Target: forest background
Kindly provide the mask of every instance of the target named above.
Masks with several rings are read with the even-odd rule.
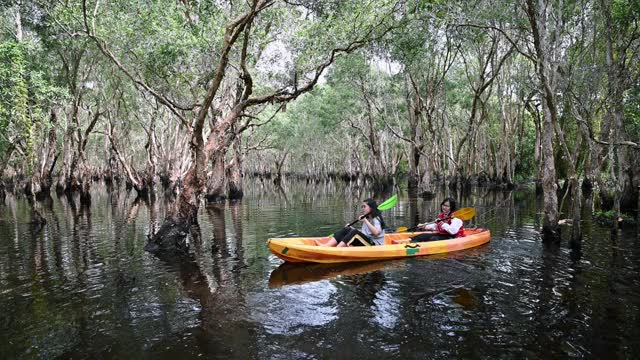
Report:
[[[565,205],[577,225],[583,193],[596,194],[601,208],[619,214],[639,209],[640,169],[640,65],[640,0],[556,1],[552,0],[502,1],[345,0],[155,1],[33,1],[0,1],[0,201],[8,190],[33,198],[33,210],[54,191],[79,194],[80,203],[89,204],[91,181],[123,182],[144,198],[160,191],[173,198],[173,205],[153,241],[161,249],[180,247],[188,227],[194,224],[203,199],[214,202],[243,196],[243,177],[258,176],[279,183],[284,176],[320,182],[331,179],[362,182],[381,192],[405,181],[412,194],[427,194],[440,184],[461,190],[474,185],[508,188],[534,180],[544,199],[544,239],[558,239],[559,210]]]

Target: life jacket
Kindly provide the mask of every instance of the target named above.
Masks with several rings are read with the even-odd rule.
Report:
[[[441,221],[437,222],[437,229],[439,234],[451,235],[451,234],[442,228],[442,224],[445,222],[451,225],[452,218],[447,219],[449,220]],[[464,235],[464,224],[463,224],[455,235],[456,239],[458,237],[463,237]],[[437,219],[444,219],[448,217],[448,215],[443,214],[445,213],[440,213],[437,217]]]

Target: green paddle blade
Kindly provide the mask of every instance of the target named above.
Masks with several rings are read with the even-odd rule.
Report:
[[[392,208],[396,205],[397,201],[397,195],[398,194],[394,195],[390,198],[383,202],[382,204],[378,205],[378,210],[387,210]]]

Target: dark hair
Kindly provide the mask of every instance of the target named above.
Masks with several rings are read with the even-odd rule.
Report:
[[[450,204],[450,213],[452,213],[456,211],[457,209],[457,204],[455,200],[451,197],[447,197],[441,202],[440,207],[441,209],[442,207],[442,206],[445,202],[449,202]]]
[[[376,201],[370,198],[363,201],[365,203],[371,208],[371,212],[370,215],[372,219],[376,217],[378,217],[381,225],[381,227],[383,231],[386,226],[386,225],[383,218],[381,213],[378,209],[378,205]]]

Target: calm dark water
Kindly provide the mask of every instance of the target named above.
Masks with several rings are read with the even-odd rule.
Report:
[[[327,235],[356,216],[361,200],[372,195],[365,190],[338,184],[288,184],[284,190],[260,182],[247,186],[247,196],[240,202],[201,209],[199,233],[191,239],[192,257],[184,262],[158,258],[143,251],[149,233],[158,229],[166,207],[161,196],[153,202],[134,202],[134,194],[94,185],[92,206],[85,210],[63,197],[39,205],[48,223],[40,232],[34,234],[28,202],[10,195],[0,207],[0,357],[5,358],[155,358],[284,359],[370,358],[375,359],[526,358],[530,359],[599,358],[639,359],[640,355],[640,243],[636,227],[615,233],[594,223],[586,210],[581,246],[571,246],[566,238],[559,246],[542,245],[537,229],[541,220],[539,201],[531,191],[497,192],[478,191],[462,200],[461,207],[475,207],[478,213],[472,224],[492,229],[492,240],[487,246],[448,255],[349,265],[285,265],[268,251],[265,242],[268,237]],[[395,208],[384,213],[389,227],[406,226],[435,217],[442,194],[434,200],[410,199],[400,191],[401,200]]]

